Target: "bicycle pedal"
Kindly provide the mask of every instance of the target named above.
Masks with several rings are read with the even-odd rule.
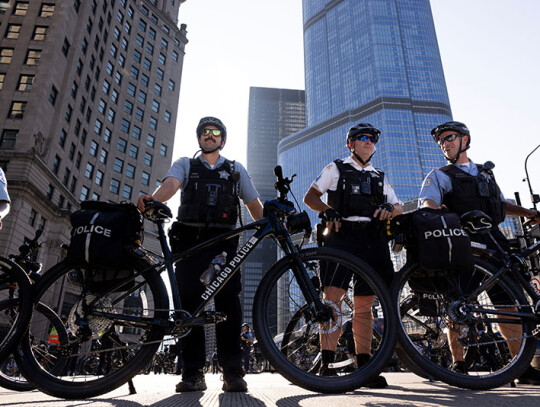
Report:
[[[226,313],[214,311],[205,311],[203,315],[204,319],[209,322],[205,322],[208,324],[215,324],[217,323],[226,321],[227,317]]]

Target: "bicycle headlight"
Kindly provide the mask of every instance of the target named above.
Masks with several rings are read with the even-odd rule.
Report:
[[[309,217],[305,211],[290,215],[287,218],[286,225],[291,234],[295,234],[307,230],[311,231],[311,223]]]

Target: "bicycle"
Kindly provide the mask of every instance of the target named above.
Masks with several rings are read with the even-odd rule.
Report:
[[[358,388],[382,370],[394,347],[396,331],[390,328],[397,322],[391,311],[390,297],[381,278],[367,265],[354,257],[336,250],[317,248],[301,249],[293,244],[291,233],[309,234],[311,230],[309,218],[305,212],[298,213],[286,197],[293,179],[283,178],[280,167],[276,167],[278,198],[265,202],[263,219],[227,232],[179,254],[172,254],[166,240],[164,225],[172,216],[170,209],[160,202],[147,202],[144,217],[156,224],[164,260],[160,260],[140,246],[134,250],[133,262],[130,266],[131,275],[109,285],[101,291],[91,291],[91,270],[70,266],[64,261],[54,266],[42,276],[35,288],[35,300],[47,303],[68,315],[68,326],[75,338],[68,344],[78,344],[80,351],[71,354],[68,345],[60,345],[60,353],[81,358],[108,350],[133,351],[133,356],[122,367],[105,375],[80,375],[72,377],[59,376],[45,370],[36,359],[27,339],[22,341],[18,364],[24,375],[43,392],[57,397],[82,399],[106,393],[120,386],[148,365],[165,336],[176,338],[185,336],[191,327],[217,323],[227,317],[219,312],[205,310],[206,306],[262,240],[267,237],[275,238],[285,255],[269,269],[261,281],[255,296],[253,307],[256,335],[264,355],[274,368],[290,381],[300,386],[317,392],[340,393]],[[355,278],[370,287],[380,304],[380,312],[384,318],[384,329],[380,344],[367,364],[334,377],[320,376],[312,372],[306,372],[283,354],[273,339],[286,328],[289,318],[306,303],[317,320],[328,332],[341,323],[341,312],[335,304],[328,304],[315,289],[311,280],[321,266],[333,271],[339,267],[351,272]],[[238,236],[247,231],[254,233],[210,282],[202,296],[200,306],[191,314],[182,309],[174,272],[173,264],[186,256],[203,255],[205,250],[215,244]],[[109,349],[91,350],[89,344],[92,339],[107,337],[112,332],[128,345],[116,341]],[[174,308],[170,310],[167,292],[160,273],[166,270],[169,278]],[[346,295],[352,295],[352,287]]]
[[[33,239],[29,241],[25,241],[19,248],[19,253],[9,255],[10,260],[21,267],[30,279],[33,285],[40,277],[41,264],[33,260],[33,256],[39,249],[41,245],[38,241],[42,234],[42,230],[37,230]],[[7,358],[0,362],[0,386],[9,389],[17,391],[29,391],[34,389],[33,385],[27,381],[18,368],[17,363],[12,354],[7,357]],[[50,328],[54,327],[57,330],[60,341],[67,342],[67,333],[62,322],[56,313],[43,303],[36,304],[33,312],[34,317],[38,315]],[[60,360],[50,353],[48,346],[33,342],[33,346],[37,348],[35,351],[41,360],[43,365],[49,370],[62,368],[62,360]],[[0,315],[3,315],[6,320],[15,321],[18,314],[18,299],[11,293],[6,300],[0,301]],[[31,293],[28,298],[32,299]]]
[[[529,283],[531,268],[529,260],[540,252],[540,240],[530,244],[526,249],[516,253],[505,252],[497,243],[489,231],[492,225],[491,219],[481,211],[472,211],[461,216],[462,227],[470,234],[483,233],[495,243],[496,251],[488,250],[485,246],[473,243],[474,267],[471,277],[460,279],[458,272],[435,276],[420,270],[419,264],[408,264],[401,270],[392,287],[392,295],[396,299],[395,306],[399,322],[398,341],[404,353],[404,364],[412,363],[411,371],[425,376],[430,375],[453,386],[482,390],[501,386],[510,382],[521,375],[528,367],[534,355],[540,325],[540,294]],[[459,330],[458,341],[463,348],[467,373],[452,370],[450,353],[446,337],[447,329]],[[420,302],[423,296],[428,302]]]

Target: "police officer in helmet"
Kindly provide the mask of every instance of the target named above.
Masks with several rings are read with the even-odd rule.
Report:
[[[375,151],[375,146],[379,139],[380,131],[368,123],[360,123],[350,128],[347,134],[346,145],[351,154],[345,159],[336,160],[325,167],[320,174],[311,185],[304,198],[305,204],[318,213],[326,225],[326,238],[324,246],[343,250],[359,257],[371,266],[390,285],[394,272],[387,242],[381,227],[387,219],[402,213],[401,205],[382,171],[373,167],[370,161]],[[357,282],[354,287],[355,314],[353,320],[353,332],[357,362],[360,367],[370,359],[373,324],[371,312],[374,296],[370,289]],[[339,304],[352,277],[340,271],[339,281],[332,278],[336,275],[321,269],[321,282],[324,298],[333,302]],[[337,373],[328,366],[333,360],[341,329],[333,333],[321,335],[322,364],[318,374],[331,375]],[[378,376],[365,386],[375,388],[382,388],[387,386],[386,378]],[[327,204],[320,199],[327,192]]]
[[[505,200],[496,182],[492,171],[493,165],[490,161],[483,165],[476,164],[469,159],[467,152],[470,146],[471,136],[469,129],[463,122],[449,121],[435,127],[431,132],[434,141],[438,143],[449,165],[434,170],[429,173],[423,182],[419,197],[419,206],[439,209],[443,207],[460,215],[473,210],[481,210],[491,217],[494,223],[491,233],[505,250],[509,249],[508,242],[497,226],[508,216],[522,216],[530,219],[535,223],[540,223],[540,217],[538,211],[521,207]],[[449,340],[453,358],[453,364],[452,369],[462,373],[466,373],[466,365],[464,361],[463,349],[458,340],[458,334],[455,330],[449,329]],[[518,383],[540,385],[540,372],[531,367],[519,378]],[[519,335],[511,324],[498,324],[503,336],[509,338]],[[471,238],[490,247],[493,245],[485,235],[472,235]],[[520,340],[508,341],[510,351],[513,355],[519,350]]]
[[[179,253],[235,227],[239,214],[239,197],[244,203],[254,220],[262,219],[263,208],[249,175],[241,164],[226,159],[219,153],[226,143],[227,131],[225,125],[216,117],[203,117],[197,126],[196,133],[201,152],[200,156],[191,159],[183,157],[174,162],[163,182],[152,195],[144,195],[139,198],[137,207],[144,212],[145,202],[151,200],[166,202],[180,189],[182,190],[178,219],[169,232],[169,236],[173,252]],[[224,371],[223,391],[247,392],[247,385],[243,378],[240,334],[242,322],[241,307],[238,295],[241,290],[241,273],[236,273],[214,298],[216,310],[227,315],[226,321],[216,324],[216,331],[219,362]],[[192,313],[200,303],[205,287],[200,278],[213,260],[223,258],[223,253],[227,253],[225,264],[236,252],[238,239],[230,239],[208,249],[203,256],[192,256],[176,263],[176,275],[184,309]],[[182,339],[182,357],[184,365],[182,380],[176,387],[176,392],[200,391],[206,389],[203,369],[206,361],[204,331],[202,327],[192,328],[191,333]]]

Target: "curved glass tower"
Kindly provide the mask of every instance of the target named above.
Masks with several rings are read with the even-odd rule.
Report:
[[[430,135],[430,129],[436,125],[451,119],[451,110],[444,77],[429,0],[303,0],[304,44],[307,128],[282,140],[278,147],[279,163],[283,166],[285,175],[298,174],[292,188],[297,196],[302,197],[312,181],[327,163],[349,155],[345,145],[345,134],[352,125],[361,122],[369,122],[383,131],[372,162],[386,173],[399,198],[405,200],[416,197],[424,177],[431,169],[445,164],[442,154]]]

